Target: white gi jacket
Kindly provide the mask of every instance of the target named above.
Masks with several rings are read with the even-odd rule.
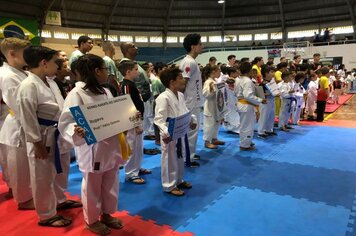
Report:
[[[307,92],[308,90],[308,97],[307,102],[308,106],[312,106],[315,105],[315,104],[317,100],[317,94],[318,86],[316,82],[314,81],[310,81],[308,85]]]
[[[25,135],[27,143],[27,151],[29,156],[34,155],[34,150],[33,143],[38,142],[42,140],[45,144],[47,148],[50,148],[49,155],[54,155],[55,145],[54,133],[58,127],[52,126],[39,125],[38,118],[54,121],[58,121],[63,105],[63,98],[57,84],[51,79],[46,79],[50,87],[49,87],[36,75],[30,72],[29,71],[29,76],[19,85],[17,96],[17,103],[19,107],[19,116]]]
[[[262,102],[262,98],[257,97],[255,94],[255,86],[251,79],[245,76],[241,76],[240,78],[236,80],[235,85],[235,92],[237,99],[244,99],[250,103],[254,105],[258,105]],[[253,105],[248,104],[244,104],[238,101],[237,106],[237,110],[240,112],[245,112]]]
[[[71,91],[70,91],[65,100],[63,111],[60,117],[58,127],[60,132],[65,139],[67,141],[71,143],[75,146],[76,155],[80,171],[85,172],[93,172],[97,173],[104,172],[113,168],[123,162],[119,142],[118,136],[116,135],[91,145],[87,145],[84,139],[78,136],[74,133],[74,126],[76,123],[69,109],[70,107],[97,102],[113,98],[111,92],[107,89],[105,89],[106,94],[97,95],[87,90],[82,89],[85,85],[85,83],[80,81],[76,83],[76,87]]]
[[[3,126],[0,132],[0,143],[10,146],[17,147],[23,146],[26,144],[21,142],[21,137],[23,133],[19,119],[19,115],[18,106],[16,102],[16,96],[17,90],[21,82],[26,79],[28,75],[25,71],[21,71],[5,63],[4,64],[1,71],[1,78],[0,88],[2,91],[2,96],[4,101],[7,105],[14,113],[16,117],[11,114],[8,114],[5,119]]]
[[[218,116],[217,118],[217,113],[216,108],[217,110],[216,91],[215,81],[214,79],[209,77],[205,82],[203,88],[203,95],[205,98],[204,106],[204,110],[203,112],[205,116],[208,116],[213,117],[217,122]],[[210,91],[210,84],[213,84],[213,91]]]

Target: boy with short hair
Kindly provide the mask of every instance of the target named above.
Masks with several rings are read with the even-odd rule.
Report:
[[[324,115],[326,106],[326,102],[329,96],[329,82],[328,78],[329,74],[329,68],[327,67],[323,67],[320,69],[321,75],[319,82],[319,87],[317,97],[317,117],[316,121],[318,122],[322,122],[324,119]]]
[[[78,49],[74,51],[73,52],[69,60],[69,66],[81,56],[89,52],[93,47],[93,41],[90,37],[83,35],[79,37],[77,41],[78,47]]]
[[[2,80],[0,86],[3,99],[10,109],[0,132],[0,142],[3,146],[5,150],[4,155],[8,170],[9,184],[11,186],[14,198],[18,205],[18,210],[34,209],[34,205],[32,197],[32,191],[30,185],[30,178],[29,163],[27,157],[25,136],[24,135],[20,121],[18,104],[16,102],[16,98],[17,90],[21,82],[27,78],[28,74],[22,69],[26,64],[23,55],[24,50],[30,45],[29,41],[16,38],[5,38],[1,43],[1,51],[6,58],[7,62],[3,67],[1,72]]]
[[[143,130],[142,125],[133,129],[128,130],[127,135],[127,141],[131,147],[132,153],[131,157],[127,162],[125,166],[125,177],[126,181],[136,184],[144,184],[145,180],[138,175],[151,174],[151,171],[146,169],[141,169],[141,167],[143,156],[143,134],[142,136]],[[137,62],[129,60],[125,60],[120,63],[118,69],[124,78],[121,84],[122,94],[129,94],[137,110],[141,113],[142,118],[144,114],[144,103],[142,99],[141,95],[135,84],[134,80],[138,78],[139,74]]]
[[[184,166],[184,162],[183,153],[186,157],[190,154],[187,133],[183,139],[183,137],[176,140],[172,140],[168,131],[167,119],[181,116],[189,112],[189,111],[185,103],[184,95],[179,91],[183,91],[186,85],[186,82],[183,77],[181,71],[177,68],[169,68],[161,73],[160,78],[163,84],[166,88],[166,90],[158,96],[155,111],[154,123],[159,127],[161,136],[162,155],[161,156],[161,175],[163,190],[175,196],[183,196],[185,192],[181,189],[187,189],[192,188],[191,184],[183,180]],[[197,122],[195,115],[192,114],[192,118],[190,126],[191,129],[196,128]]]

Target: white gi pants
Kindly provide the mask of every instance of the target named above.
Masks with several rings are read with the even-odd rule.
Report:
[[[81,192],[81,196],[83,207],[84,218],[85,222],[89,225],[95,223],[99,218],[100,214],[112,214],[117,211],[118,199],[118,192],[119,188],[118,175],[119,166],[117,166],[112,169],[104,172],[99,173],[83,172],[83,176]]]
[[[64,203],[67,199],[65,192],[67,190],[68,184],[68,180],[70,165],[70,152],[65,152],[67,153],[61,153],[60,156],[60,160],[63,173],[56,174],[55,179],[54,186],[55,194],[56,192],[57,204]]]
[[[298,124],[300,120],[301,110],[302,112],[302,106],[303,98],[299,98],[297,98],[297,103],[294,109],[293,108],[292,119],[292,123],[294,124]],[[300,99],[302,100],[300,101],[299,99]]]
[[[307,106],[308,116],[313,116],[316,109],[316,101],[312,99],[311,100],[308,96],[307,102]]]
[[[268,132],[273,132],[274,121],[275,117],[275,100],[273,99],[269,99],[268,97],[267,102],[267,104],[260,104],[259,106],[259,110],[260,116],[258,122],[258,134],[265,134],[266,130]]]
[[[2,178],[5,183],[6,183],[9,188],[11,188],[8,174],[7,157],[7,146],[2,144],[0,144],[0,163],[2,171]]]
[[[251,145],[253,137],[254,131],[254,126],[256,119],[255,114],[255,110],[253,106],[249,105],[246,111],[240,112],[242,111],[239,111],[240,119],[240,147],[249,148]]]
[[[33,197],[35,208],[40,220],[45,220],[51,218],[57,214],[56,208],[57,204],[56,194],[55,193],[53,184],[57,173],[56,172],[54,161],[54,153],[50,153],[47,159],[41,160],[35,158],[33,144],[27,144],[28,150],[33,150],[29,155],[29,162],[31,178],[31,185]]]
[[[128,179],[134,176],[138,176],[139,171],[141,167],[143,156],[143,135],[141,134],[137,134],[134,128],[127,131],[127,141],[132,151],[132,154],[125,166],[125,178]]]
[[[208,116],[204,115],[204,123],[203,128],[204,126],[203,133],[203,140],[211,142],[213,138],[214,139],[217,139],[219,127],[219,122],[216,121],[212,116]]]
[[[291,113],[291,100],[286,98],[281,98],[281,105],[279,119],[279,128],[281,128],[285,126],[286,125],[288,125],[288,121],[290,117]]]
[[[172,141],[166,145],[161,138],[161,146],[162,150],[161,159],[161,180],[163,189],[165,192],[169,192],[173,189],[178,185],[183,182],[184,166],[184,158],[178,158],[177,155],[176,145],[176,141]],[[182,138],[182,150],[186,149],[185,148],[184,143],[184,138]]]
[[[147,135],[154,135],[153,121],[154,117],[153,112],[153,100],[149,99],[148,101],[144,102],[144,119],[143,124],[144,134]]]
[[[32,199],[31,180],[30,176],[29,161],[27,155],[26,147],[17,147],[7,146],[7,156],[8,174],[14,198],[17,203],[23,203],[28,201]],[[26,142],[21,142],[24,143]]]
[[[188,133],[188,137],[190,152],[190,161],[193,161],[193,157],[195,156],[196,152],[196,148],[198,136],[198,132],[200,128],[200,117],[201,109],[200,107],[196,107],[191,110],[192,114],[194,114],[196,117],[198,121],[197,123],[197,127],[193,130],[194,129],[190,129]]]

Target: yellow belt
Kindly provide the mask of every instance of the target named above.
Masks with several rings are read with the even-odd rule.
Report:
[[[122,158],[125,161],[127,161],[132,154],[132,151],[128,143],[127,144],[126,135],[123,133],[119,133],[118,135],[119,143],[121,148]]]
[[[9,107],[8,111],[11,116],[15,116],[15,115],[14,111],[10,108]]]
[[[243,103],[241,104],[251,105],[255,107],[257,111],[259,110],[259,106],[254,104],[253,104],[245,99],[244,98],[240,98],[239,100],[238,98],[238,102]]]

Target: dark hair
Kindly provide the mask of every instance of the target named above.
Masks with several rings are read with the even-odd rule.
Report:
[[[209,62],[218,60],[216,58],[216,57],[213,56],[209,58]]]
[[[287,71],[288,72],[283,72],[281,76],[282,79],[286,78],[291,75],[291,72]]]
[[[261,73],[263,78],[265,78],[267,73],[271,72],[269,71],[274,71],[274,68],[272,66],[264,65],[263,65],[261,69]]]
[[[2,52],[0,50],[0,68],[2,66],[5,61],[6,63],[6,59]]]
[[[241,57],[240,63],[244,62],[248,62],[249,60],[249,58],[247,57],[243,57],[242,59]]]
[[[237,67],[226,67],[227,71],[227,73],[229,76],[233,73],[237,72],[238,68],[237,70]]]
[[[74,72],[75,74],[76,69],[77,71],[77,67],[78,61],[77,60],[73,61],[70,65],[70,68],[73,74]]]
[[[240,65],[240,71],[242,75],[248,74],[250,71],[251,73],[252,67],[251,63],[247,62],[242,62]]]
[[[288,63],[286,62],[281,62],[283,63],[279,63],[277,66],[277,70],[281,70],[279,69],[284,68],[288,67]]]
[[[78,47],[80,47],[81,43],[85,43],[89,41],[90,40],[92,40],[90,37],[83,35],[79,37],[77,41]]]
[[[55,61],[58,67],[58,70],[62,70],[61,69],[65,61],[64,59],[60,58],[59,58]]]
[[[220,66],[220,68],[223,75],[224,73],[224,75],[228,73],[228,68],[230,68],[225,65],[227,64],[224,64]]]
[[[301,57],[301,55],[296,55],[292,58],[295,60],[299,57]]]
[[[183,46],[188,53],[191,51],[191,46],[196,45],[198,45],[201,39],[201,35],[199,34],[189,34],[184,38],[183,45]]]
[[[29,67],[30,68],[37,68],[42,60],[50,61],[56,54],[57,56],[58,51],[51,49],[47,47],[41,46],[30,46],[24,50],[23,57],[26,63]]]
[[[86,84],[83,88],[84,90],[88,90],[95,94],[104,94],[105,92],[104,88],[103,87],[97,80],[96,74],[95,73],[95,69],[99,68],[101,69],[105,64],[104,60],[100,57],[93,54],[86,54],[78,58],[77,62],[76,69],[80,75],[81,79],[81,81],[85,82]]]
[[[162,62],[158,62],[154,64],[154,69],[156,73],[160,72],[158,71],[161,70],[165,67],[167,67],[167,65]]]
[[[264,58],[260,57],[255,57],[251,64],[253,65],[258,64],[256,63],[260,61]]]
[[[117,69],[118,69],[120,73],[124,76],[126,76],[127,70],[133,70],[137,64],[137,62],[130,60],[125,60],[123,61],[119,64]]]
[[[141,66],[144,71],[148,71],[146,70],[149,69],[149,65],[146,61],[146,63],[143,63]]]
[[[169,68],[163,71],[162,72],[160,75],[160,79],[163,85],[167,88],[169,88],[170,82],[171,81],[175,81],[177,78],[182,72],[179,68],[175,68]]]
[[[317,53],[313,54],[313,57],[319,56],[320,58],[320,53]]]
[[[214,65],[212,66],[209,64],[207,65],[203,68],[202,75],[202,77],[204,81],[207,79],[208,79],[212,72],[220,68],[218,67],[220,66]]]
[[[329,68],[325,66],[321,68],[320,71],[322,75],[327,75],[329,72]]]
[[[235,55],[229,55],[227,58],[227,60],[229,60],[233,58],[237,58],[236,57]]]
[[[300,81],[305,78],[305,73],[301,72],[298,72],[295,77],[295,81],[298,83]]]

